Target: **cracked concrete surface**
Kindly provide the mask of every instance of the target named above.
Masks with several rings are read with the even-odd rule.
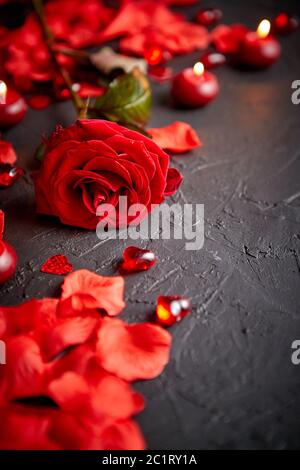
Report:
[[[205,246],[198,252],[185,252],[184,241],[149,240],[138,243],[154,250],[161,261],[148,273],[126,277],[126,309],[122,317],[131,322],[151,319],[157,295],[181,294],[192,298],[194,312],[172,330],[174,339],[171,361],[163,375],[156,380],[135,385],[147,398],[146,411],[138,418],[150,448],[157,449],[241,448],[266,449],[300,448],[300,367],[293,366],[290,359],[292,342],[300,337],[300,180],[300,107],[291,104],[291,82],[300,78],[300,32],[282,39],[283,57],[272,69],[257,73],[237,71],[226,67],[216,71],[221,83],[221,95],[212,105],[202,110],[185,111],[173,109],[169,96],[169,85],[154,85],[154,106],[151,126],[158,127],[179,119],[187,121],[198,131],[205,146],[187,155],[173,158],[173,164],[181,170],[185,178],[183,186],[172,199],[176,202],[205,203]],[[33,186],[24,180],[11,189],[0,192],[1,206],[7,213],[6,237],[17,249],[20,260],[16,277],[0,289],[1,304],[11,305],[33,297],[57,295],[61,278],[40,273],[39,268],[48,256],[61,252],[67,255],[76,268],[88,268],[101,274],[114,274],[117,261],[130,241],[99,241],[94,233],[62,226],[55,219],[37,216],[34,211]],[[5,136],[13,141],[20,157],[20,162],[28,171],[38,166],[32,155],[41,135],[52,130],[57,122],[67,126],[74,118],[71,105],[66,103],[52,106],[44,112],[29,111],[27,119]],[[244,22],[253,27],[263,17],[272,17],[278,10],[271,0],[255,1],[248,5],[232,0],[217,2],[224,11],[224,22]],[[173,63],[178,70],[196,61],[200,55],[196,53],[188,57],[176,58]],[[297,1],[289,1],[290,9],[297,12]]]

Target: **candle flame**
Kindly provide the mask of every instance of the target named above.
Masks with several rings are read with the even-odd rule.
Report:
[[[5,82],[0,80],[0,104],[4,104],[6,103],[7,87]]]
[[[202,75],[203,75],[204,71],[204,66],[202,62],[197,62],[194,66],[193,70],[194,70],[195,75],[199,77]]]
[[[261,21],[257,29],[257,32],[258,36],[262,39],[266,38],[269,34],[270,33],[271,25],[270,21],[266,19],[265,19]]]

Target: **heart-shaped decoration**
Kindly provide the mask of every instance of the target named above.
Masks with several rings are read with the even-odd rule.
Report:
[[[145,271],[149,270],[152,266],[154,266],[157,260],[155,254],[151,251],[138,248],[138,247],[131,246],[126,248],[123,254],[123,261],[119,264],[118,268],[121,273],[133,273],[138,272]]]
[[[51,257],[47,259],[40,269],[41,272],[50,274],[59,275],[64,275],[69,273],[73,271],[73,267],[71,263],[69,263],[69,262],[65,255],[59,254]]]

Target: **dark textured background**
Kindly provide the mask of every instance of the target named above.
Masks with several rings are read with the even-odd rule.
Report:
[[[300,368],[291,364],[291,342],[300,338],[300,264],[299,251],[300,229],[300,106],[291,104],[291,82],[300,78],[300,32],[282,40],[283,58],[272,69],[261,72],[240,72],[226,67],[216,72],[221,82],[221,96],[204,110],[182,111],[173,109],[169,96],[169,84],[154,87],[153,127],[168,124],[175,119],[189,122],[199,133],[204,143],[202,148],[186,156],[173,158],[173,162],[185,175],[184,185],[173,200],[205,204],[205,246],[200,252],[185,252],[184,241],[152,241],[139,243],[154,250],[160,259],[158,265],[147,273],[126,278],[126,309],[123,317],[130,321],[144,321],[152,314],[158,294],[182,294],[193,299],[193,313],[172,330],[174,341],[171,361],[163,375],[154,381],[136,384],[147,398],[147,409],[138,418],[151,449],[300,448]],[[116,262],[129,242],[110,241],[100,242],[94,233],[62,226],[55,219],[38,217],[35,213],[33,186],[25,180],[0,193],[1,207],[6,211],[6,239],[14,245],[19,255],[19,266],[15,278],[0,289],[0,303],[11,305],[33,297],[56,295],[62,278],[38,272],[42,262],[55,253],[65,253],[76,268],[88,268],[101,274],[114,274]],[[68,125],[75,117],[70,103],[50,106],[46,111],[30,111],[24,121],[5,136],[15,144],[21,164],[29,171],[37,165],[33,158],[33,152],[43,134],[51,131],[57,123]],[[223,9],[225,22],[242,21],[253,27],[264,17],[270,17],[284,8],[297,12],[298,1],[258,1],[244,2],[228,0],[215,3]],[[179,69],[196,61],[200,54],[174,59],[174,66]]]

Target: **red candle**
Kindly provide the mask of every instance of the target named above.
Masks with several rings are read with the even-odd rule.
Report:
[[[0,285],[10,279],[14,274],[16,270],[17,264],[17,256],[14,249],[7,243],[0,239]]]
[[[271,27],[269,20],[263,20],[259,25],[256,32],[250,32],[245,35],[241,42],[238,53],[238,60],[241,64],[257,69],[261,69],[269,67],[278,60],[281,54],[281,47],[277,39],[269,35]]]
[[[6,86],[5,82],[0,81],[0,128],[5,129],[15,125],[21,121],[24,117],[26,112],[27,106],[25,101],[17,91]]]
[[[175,100],[178,104],[193,108],[201,107],[204,106],[214,99],[218,94],[220,89],[218,80],[214,74],[205,70],[202,63],[200,62],[195,64],[194,68],[187,68],[175,76],[172,86],[172,94]]]

